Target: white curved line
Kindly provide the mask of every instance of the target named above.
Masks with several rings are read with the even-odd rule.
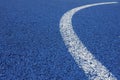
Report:
[[[85,72],[85,73],[88,77],[91,80],[117,80],[113,74],[112,76],[112,72],[111,74],[108,69],[104,66],[97,60],[95,58],[90,51],[87,50],[87,49],[79,39],[75,32],[74,32],[72,24],[72,20],[71,20],[73,15],[78,11],[89,7],[101,5],[111,4],[118,3],[116,2],[102,2],[104,3],[100,3],[90,4],[86,5],[75,8],[65,13],[62,17],[60,21],[60,31],[63,39],[69,51],[81,69],[82,68]]]

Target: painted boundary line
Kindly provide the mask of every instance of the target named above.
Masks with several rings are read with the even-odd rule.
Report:
[[[79,67],[83,69],[85,73],[88,77],[91,80],[117,80],[117,78],[111,73],[110,73],[108,69],[104,66],[97,60],[95,58],[90,51],[87,50],[87,49],[79,38],[76,34],[73,29],[72,22],[72,18],[75,13],[83,9],[95,6],[101,5],[114,4],[119,2],[103,2],[101,3],[97,3],[85,5],[75,8],[65,13],[62,17],[60,21],[60,31],[63,39],[69,51],[77,63]]]

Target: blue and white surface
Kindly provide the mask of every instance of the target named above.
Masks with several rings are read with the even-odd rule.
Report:
[[[72,51],[68,48],[72,47],[65,42],[64,35],[62,37],[60,24],[62,16],[64,19],[64,14],[68,11],[77,7],[85,5],[106,2],[119,2],[115,4],[95,6],[81,10],[79,10],[72,16],[71,20],[73,29],[78,38],[87,49],[95,58],[103,67],[107,73],[111,73],[108,77],[112,76],[112,78],[107,78],[102,80],[120,80],[120,14],[120,5],[119,0],[100,0],[102,1],[96,0],[71,0],[67,1],[63,0],[0,0],[0,80],[90,80],[88,79],[95,80],[100,80],[101,77],[94,79],[90,71],[95,71],[85,67],[81,67],[84,61],[77,62],[78,60],[76,55],[71,55]],[[92,72],[96,77],[97,72]],[[64,20],[66,21],[64,24],[68,22],[69,24],[69,20]],[[104,70],[102,69],[97,69],[98,70]]]

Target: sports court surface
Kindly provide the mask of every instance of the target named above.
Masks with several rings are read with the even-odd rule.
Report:
[[[0,80],[91,80],[99,80],[103,78],[99,74],[99,79],[97,73],[101,73],[103,72],[104,75],[110,73],[107,77],[110,77],[112,74],[112,78],[106,78],[102,80],[120,80],[120,0],[0,0]],[[104,66],[107,72],[103,71],[104,69],[94,68],[89,68],[89,66],[83,66],[85,61],[85,60],[81,61],[83,59],[73,54],[78,52],[83,53],[88,53],[85,51],[89,51],[102,66]],[[81,10],[76,11],[72,17],[71,15],[71,20],[72,26],[71,26],[69,18],[72,13],[75,8],[91,4],[103,3],[105,2],[118,2],[114,4],[95,5]],[[70,26],[74,30],[75,34],[79,40],[84,46],[81,48],[77,51],[76,48],[77,43],[75,37],[66,28]],[[88,50],[79,50],[85,47]],[[73,43],[69,40],[73,39]],[[73,37],[67,37],[71,35]],[[94,72],[88,72],[92,70]],[[67,34],[67,30],[68,32],[70,34]],[[101,70],[99,71],[97,72],[97,70]]]

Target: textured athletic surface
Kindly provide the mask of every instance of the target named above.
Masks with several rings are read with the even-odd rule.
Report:
[[[68,51],[64,43],[60,33],[59,22],[64,13],[76,7],[88,4],[99,2],[116,1],[120,2],[119,0],[0,0],[0,80],[88,80],[88,77],[85,75],[83,70],[79,68],[73,58]],[[114,75],[119,80],[120,80],[120,3],[112,5],[107,5],[99,6],[88,8],[78,12],[73,16],[72,21],[74,28],[74,30],[80,38],[81,40],[88,49],[96,58],[98,60]]]

